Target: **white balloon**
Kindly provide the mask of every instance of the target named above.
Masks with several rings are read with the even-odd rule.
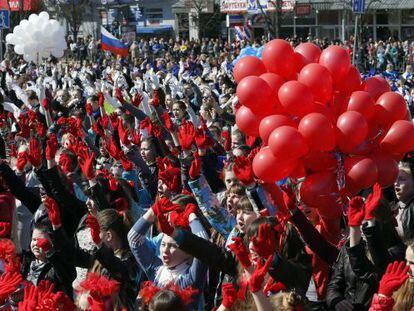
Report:
[[[34,23],[36,22],[34,21],[37,21],[39,17],[38,15],[33,13],[33,14],[30,15],[28,19],[29,22]]]
[[[64,51],[60,49],[58,50],[52,51],[52,55],[56,57],[57,58],[59,58],[63,57],[64,53]]]
[[[45,20],[49,20],[49,14],[45,11],[41,11],[43,12],[39,13],[39,17]]]
[[[29,22],[27,19],[23,19],[22,21],[21,19],[20,26],[24,27],[22,26],[24,26],[30,23]]]
[[[24,54],[24,45],[20,44],[18,44],[14,46],[14,49],[15,53],[20,54],[20,55]]]
[[[13,33],[14,34],[18,37],[22,36],[23,34],[23,30],[22,26],[18,25],[14,28]]]
[[[39,57],[44,58],[48,58],[50,55],[50,50],[43,50],[43,51],[39,53]]]
[[[30,54],[24,54],[24,55],[23,57],[26,62],[31,62],[35,60],[36,59],[34,55]]]
[[[14,44],[14,40],[15,38],[13,34],[14,33],[10,33],[6,35],[5,39],[8,44]]]
[[[42,32],[38,30],[35,30],[33,31],[31,36],[34,41],[42,41]]]

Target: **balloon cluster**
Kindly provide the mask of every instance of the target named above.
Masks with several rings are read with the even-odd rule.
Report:
[[[233,60],[232,64],[233,66],[242,58],[246,56],[255,56],[261,59],[262,54],[264,46],[257,47],[247,46],[243,48],[240,51],[239,55]]]
[[[373,186],[376,181],[383,187],[392,185],[398,174],[397,162],[408,152],[414,150],[414,126],[410,119],[406,104],[402,96],[391,91],[387,81],[380,77],[371,77],[362,82],[358,70],[351,65],[349,53],[341,47],[333,45],[321,51],[319,47],[311,43],[302,43],[294,49],[287,41],[276,39],[264,45],[262,60],[254,56],[246,56],[239,60],[233,70],[234,78],[238,84],[236,93],[242,106],[236,111],[236,122],[239,129],[248,135],[259,137],[263,140],[263,146],[253,160],[253,169],[256,176],[265,182],[274,182],[286,177],[296,178],[305,177],[300,189],[301,200],[310,207],[317,207],[319,212],[326,217],[338,217],[341,212],[340,208],[334,209],[340,193],[355,194],[360,190]]]
[[[15,27],[12,33],[7,34],[5,43],[14,45],[14,50],[17,54],[22,55],[25,61],[35,61],[42,58],[46,58],[52,55],[58,58],[62,57],[67,46],[65,39],[65,31],[58,21],[53,19],[49,19],[49,14],[46,12],[41,12],[39,15],[35,14],[31,14],[28,19],[21,20],[20,24]]]

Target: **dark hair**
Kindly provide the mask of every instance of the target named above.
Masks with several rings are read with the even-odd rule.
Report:
[[[243,196],[237,203],[236,206],[236,210],[241,210],[244,212],[254,212],[253,206],[252,205],[250,201],[247,196]]]
[[[131,215],[128,211],[124,212],[122,216],[117,210],[110,208],[111,209],[106,209],[102,211],[98,212],[97,217],[100,227],[100,229],[106,231],[110,230],[114,231],[121,240],[123,244],[123,248],[128,248],[127,235],[133,223]]]
[[[252,222],[247,231],[247,238],[249,242],[252,237],[257,235],[259,230],[259,226],[262,224],[269,224],[272,228],[276,226],[278,223],[278,221],[273,217],[259,217]],[[277,235],[277,233],[275,230],[275,235]]]
[[[53,230],[52,225],[49,219],[45,217],[43,219],[43,217],[39,219],[34,223],[33,229],[35,229],[48,234],[52,234]]]
[[[32,91],[30,91],[28,95],[28,100],[38,100],[38,96],[37,96],[36,92]]]
[[[186,307],[183,301],[174,291],[168,290],[162,290],[157,293],[154,296],[149,304],[149,310],[152,311],[177,311],[186,310]]]

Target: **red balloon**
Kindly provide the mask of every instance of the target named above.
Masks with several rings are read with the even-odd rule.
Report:
[[[332,98],[332,87],[333,83],[332,78],[328,70],[323,66],[319,64],[313,63],[305,66],[300,72],[298,76],[298,81],[308,86],[312,92],[314,96],[314,100],[321,103],[325,103]]]
[[[308,153],[309,149],[304,138],[296,128],[289,126],[282,126],[277,128],[270,134],[268,142],[269,146],[275,157],[282,160],[296,159]]]
[[[321,54],[319,59],[319,63],[327,68],[331,74],[335,85],[341,84],[346,77],[351,66],[350,56],[348,52],[343,48],[336,45],[332,45],[327,48],[323,50]]]
[[[404,120],[399,120],[394,123],[388,131],[385,136],[380,143],[380,147],[382,151],[391,154],[400,154],[409,152],[414,150],[414,125],[412,122]]]
[[[293,73],[298,73],[307,63],[303,56],[300,54],[296,52],[294,52],[294,55],[292,61],[292,67],[294,68]],[[289,80],[292,80],[293,76],[289,76]]]
[[[298,45],[295,49],[295,53],[296,52],[302,55],[305,61],[305,65],[311,63],[317,63],[321,54],[321,49],[316,45],[312,43],[308,42],[304,43],[302,43]]]
[[[352,66],[349,69],[345,79],[337,83],[335,89],[341,92],[347,93],[348,94],[357,91],[361,88],[361,77],[360,73],[356,67]]]
[[[386,125],[391,124],[395,121],[400,120],[405,118],[407,111],[406,104],[405,100],[402,95],[394,92],[386,92],[381,95],[376,102],[375,109],[375,118],[379,124]]]
[[[374,102],[372,98],[368,92],[362,91],[354,91],[349,99],[347,110],[350,111],[355,111],[359,112],[368,119],[370,119],[374,114]]]
[[[294,51],[291,45],[287,41],[280,39],[275,39],[265,44],[262,55],[262,59],[264,64],[269,72],[275,73],[280,75],[285,78],[289,76],[292,70],[291,64],[293,60],[294,56]]]
[[[243,57],[239,60],[237,62],[233,70],[233,75],[235,79],[236,83],[238,83],[244,78],[248,76],[259,76],[264,73],[266,72],[266,68],[263,63],[259,58],[254,56],[249,55]]]
[[[299,159],[296,166],[292,171],[290,174],[290,177],[293,178],[298,179],[302,178],[306,176],[306,171],[302,160]]]
[[[307,143],[311,151],[330,151],[334,149],[336,145],[336,134],[334,129],[331,123],[328,118],[324,115],[319,113],[311,113],[302,118],[299,124],[298,130],[302,135]]]
[[[382,95],[383,93],[391,91],[391,89],[388,83],[384,78],[375,76],[376,77],[370,77],[368,78],[362,83],[361,90],[368,92],[374,100],[375,102],[378,98],[378,97]]]
[[[335,91],[334,90],[332,99],[333,105],[332,110],[335,117],[335,121],[336,123],[336,118],[347,110],[348,102],[349,97],[345,94],[341,92]]]
[[[271,116],[264,117],[260,123],[259,128],[260,137],[261,137],[265,145],[267,145],[268,141],[268,139],[273,130],[281,126],[292,126],[296,128],[297,127],[297,123],[295,122],[290,118],[284,115],[271,115]]]
[[[303,158],[303,162],[306,169],[311,171],[312,172],[332,171],[336,169],[338,164],[338,162],[333,153],[329,152],[321,152],[315,151],[317,152],[310,152],[305,156]]]
[[[246,134],[251,136],[255,136],[258,137],[259,135],[259,126],[261,119],[260,117],[256,115],[248,108],[244,106],[241,106],[237,111],[235,115],[236,123],[239,129]]]
[[[365,119],[361,113],[354,111],[348,111],[339,116],[337,123],[337,127],[338,129],[337,134],[337,138],[338,144],[342,151],[346,152],[350,152],[354,148],[364,141],[368,133],[368,125]]]
[[[346,183],[349,184],[352,189],[356,189],[360,190],[368,188],[374,185],[377,180],[378,176],[378,171],[374,161],[370,158],[362,156],[353,156],[355,157],[345,158],[344,165],[346,177]]]
[[[293,169],[297,166],[297,160],[291,159],[285,161],[281,161],[274,156],[269,148],[270,147],[263,147],[254,157],[252,165],[254,174],[260,179],[266,182],[274,182],[282,179],[288,176]]]
[[[397,178],[399,173],[398,164],[391,156],[378,152],[376,152],[370,156],[376,165],[378,172],[378,177],[377,181],[381,187],[388,187],[393,185]]]
[[[331,172],[320,172],[308,176],[300,186],[300,195],[301,199],[306,205],[310,206],[314,206],[320,208],[337,208],[338,188],[335,174]]]
[[[248,76],[241,81],[238,85],[236,91],[237,96],[240,103],[245,106],[251,109],[255,112],[266,110],[267,111],[272,108],[274,101],[275,97],[272,93],[272,90],[266,81],[256,76]]]
[[[267,82],[267,83],[270,87],[272,91],[272,95],[276,97],[279,89],[286,81],[284,78],[279,75],[272,73],[265,73],[261,75],[260,74],[260,78]]]
[[[281,86],[278,93],[278,97],[281,104],[289,113],[299,116],[303,116],[314,111],[314,99],[311,90],[305,85],[297,81],[288,81]]]

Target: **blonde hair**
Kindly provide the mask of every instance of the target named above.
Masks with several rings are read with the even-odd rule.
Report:
[[[292,311],[300,309],[303,310],[307,310],[303,307],[305,307],[303,298],[300,295],[293,291],[289,292],[280,292],[270,297],[270,302],[274,308],[274,310],[285,311]]]

